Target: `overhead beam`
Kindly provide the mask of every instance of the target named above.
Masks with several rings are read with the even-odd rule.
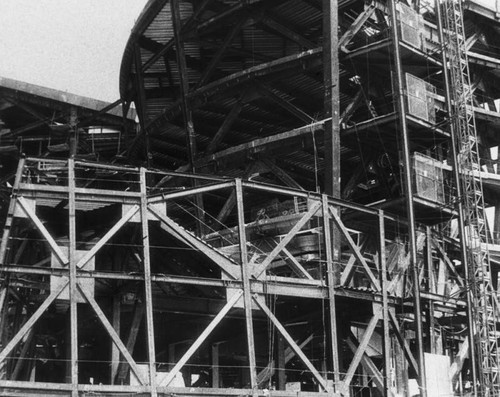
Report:
[[[247,21],[249,17],[245,15],[240,18],[230,31],[229,31],[224,40],[219,46],[217,51],[211,59],[208,65],[204,68],[203,73],[199,81],[197,86],[199,87],[203,85],[212,77],[213,73],[216,69],[222,59],[228,48],[233,42],[235,38],[239,33]]]
[[[319,60],[322,52],[322,48],[317,48],[288,56],[259,65],[250,68],[230,75],[205,85],[191,92],[188,97],[193,107],[196,107],[208,101],[213,94],[221,92],[221,90],[228,90],[252,81],[257,77],[261,78],[300,66],[306,69],[315,61]],[[162,127],[164,123],[170,120],[182,111],[180,101],[178,101],[166,108],[145,126],[152,132]]]
[[[317,45],[300,34],[296,32],[298,30],[292,28],[287,24],[282,22],[278,22],[275,17],[269,16],[269,13],[259,18],[259,22],[266,26],[276,33],[280,36],[298,44],[302,47],[308,49],[314,48]]]
[[[301,121],[307,123],[311,123],[315,120],[305,112],[290,102],[284,99],[273,91],[272,89],[265,84],[257,82],[257,89],[259,93],[273,102]]]
[[[277,163],[269,158],[264,159],[260,160],[271,172],[287,186],[293,188],[301,190],[305,190],[299,183],[284,170],[276,164]]]
[[[142,71],[144,72],[150,68],[153,65],[173,47],[175,42],[174,37],[165,44],[159,48],[155,51],[154,55],[145,62],[142,66]],[[203,0],[194,13],[188,19],[183,25],[181,29],[181,35],[185,35],[187,30],[193,26],[193,23],[197,21],[199,17],[204,11],[207,6],[212,0]],[[167,0],[163,0],[162,9],[165,3],[166,4]]]
[[[363,26],[368,19],[369,19],[376,9],[373,1],[372,3],[365,8],[358,16],[348,29],[342,36],[338,41],[338,45],[340,49],[344,52],[350,52],[346,47],[352,39],[359,31]]]
[[[244,105],[243,98],[244,94],[233,106],[220,127],[205,150],[205,156],[213,154],[219,146],[223,140],[230,131],[234,123],[237,119]]]

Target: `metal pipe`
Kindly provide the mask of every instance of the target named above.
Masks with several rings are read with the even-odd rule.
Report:
[[[403,86],[403,78],[397,21],[396,0],[390,0],[390,15],[392,28],[391,31],[394,61],[393,85],[397,96],[396,104],[400,127],[403,151],[404,177],[404,185],[406,196],[406,206],[408,222],[409,245],[412,271],[413,275],[413,295],[417,345],[420,393],[421,397],[427,397],[424,360],[423,337],[423,333],[420,296],[419,275],[417,264],[416,229],[413,199],[413,193],[411,171],[410,146],[406,119],[405,100]]]
[[[464,270],[465,286],[466,290],[467,316],[469,348],[470,350],[469,358],[471,367],[473,391],[473,395],[477,395],[477,373],[474,338],[474,331],[475,327],[473,319],[473,303],[472,290],[469,284],[469,267],[467,250],[465,238],[465,224],[464,211],[462,197],[462,188],[458,160],[456,132],[452,122],[451,124],[452,106],[450,92],[450,79],[447,70],[447,61],[444,49],[444,40],[442,18],[440,4],[440,0],[435,0],[435,4],[437,21],[443,68],[443,74],[445,89],[446,108],[450,119],[451,155],[454,180],[457,191],[458,222],[460,245],[461,258]]]

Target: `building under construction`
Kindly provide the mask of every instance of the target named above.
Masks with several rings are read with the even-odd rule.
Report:
[[[273,397],[500,396],[500,309],[497,292],[500,263],[500,63],[500,0],[150,0],[135,23],[122,59],[119,102],[108,104],[0,78],[1,207],[4,225],[0,251],[0,396],[268,396]]]

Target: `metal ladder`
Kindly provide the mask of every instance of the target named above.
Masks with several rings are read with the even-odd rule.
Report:
[[[470,82],[463,17],[462,2],[458,0],[443,0],[441,16],[447,47],[446,56],[451,84],[450,92],[452,107],[451,122],[457,138],[458,170],[461,177],[465,226],[465,242],[467,249],[469,272],[469,285],[471,289],[474,305],[472,312],[473,322],[477,328],[473,330],[475,345],[481,396],[500,396],[500,361],[498,345],[499,332],[497,331],[498,317],[498,301],[492,283],[488,247],[488,240],[482,183],[478,143],[474,115],[472,90]]]

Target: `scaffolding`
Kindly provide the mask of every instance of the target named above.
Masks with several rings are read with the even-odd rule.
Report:
[[[134,27],[123,57],[120,80],[123,109],[137,108],[141,127],[121,134],[119,155],[100,149],[109,161],[89,161],[75,133],[71,153],[59,152],[51,159],[44,130],[34,130],[41,145],[31,147],[12,172],[0,253],[0,395],[82,396],[87,395],[337,397],[371,396],[495,396],[500,393],[497,285],[500,249],[488,236],[500,232],[499,160],[491,157],[491,149],[500,146],[499,78],[500,52],[495,44],[498,21],[493,10],[474,1],[437,0],[435,6],[420,1],[214,0],[149,1]],[[25,114],[30,93],[17,92],[20,109],[9,106],[13,93],[0,85],[0,117],[16,133],[0,130],[12,152],[18,135],[27,139],[33,121]],[[495,207],[494,221],[488,225],[485,208]],[[81,121],[70,117],[72,133],[83,127]]]

